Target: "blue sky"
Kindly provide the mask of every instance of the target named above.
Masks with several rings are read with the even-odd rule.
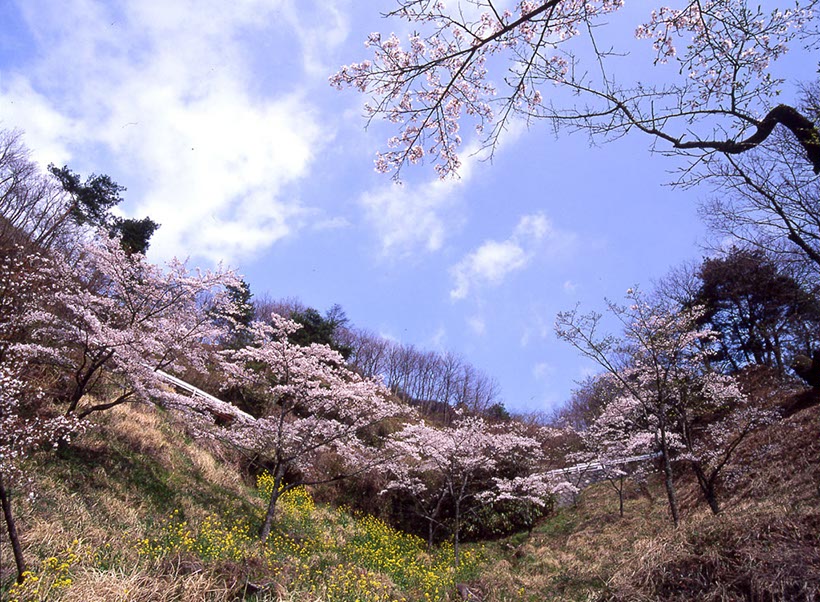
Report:
[[[438,181],[431,168],[406,169],[402,188],[372,170],[374,154],[392,132],[382,123],[365,130],[360,94],[332,90],[326,80],[340,65],[365,58],[364,40],[370,31],[389,32],[395,25],[378,18],[391,4],[385,0],[242,0],[134,0],[121,2],[8,0],[0,4],[0,127],[24,129],[25,141],[40,164],[66,164],[79,173],[106,173],[128,189],[122,211],[133,218],[148,215],[163,225],[153,240],[150,257],[157,262],[175,255],[204,266],[220,260],[244,273],[254,293],[297,298],[321,311],[339,302],[355,325],[422,348],[454,351],[499,381],[506,406],[515,411],[548,411],[567,398],[574,383],[594,368],[552,335],[555,313],[580,303],[583,309],[602,309],[604,296],[618,300],[627,288],[664,275],[671,266],[700,255],[698,244],[705,232],[697,217],[698,190],[678,191],[666,186],[673,162],[648,152],[649,140],[635,136],[591,149],[583,134],[555,137],[547,124],[513,128],[491,163],[468,158],[460,180]]]

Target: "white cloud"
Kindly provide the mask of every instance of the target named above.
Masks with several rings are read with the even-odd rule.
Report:
[[[250,0],[228,3],[218,0],[179,0],[171,3],[154,0],[132,0],[112,8],[89,0],[70,0],[55,12],[48,2],[36,0],[20,4],[35,39],[41,40],[40,58],[24,72],[5,74],[0,86],[3,127],[25,127],[27,145],[58,163],[81,161],[97,172],[94,156],[102,156],[118,167],[118,180],[129,188],[127,212],[140,218],[147,214],[162,225],[152,241],[151,253],[156,256],[189,255],[232,261],[253,254],[301,228],[312,211],[303,206],[292,187],[307,176],[315,156],[333,134],[320,121],[308,98],[292,87],[299,74],[287,74],[288,92],[266,93],[253,78],[250,51],[241,42],[248,32],[269,36],[295,36],[306,45],[315,44],[315,28],[292,31],[287,15],[297,18],[285,0]],[[342,39],[346,30],[342,17],[331,7],[316,12],[331,15],[329,39]]]
[[[327,231],[345,229],[352,226],[351,222],[346,217],[336,216],[334,217],[327,217],[318,219],[311,223],[311,229],[315,231]]]
[[[298,226],[298,219],[306,214],[298,199],[284,198],[283,188],[308,174],[318,128],[309,115],[299,108],[299,98],[285,98],[258,106],[252,106],[240,91],[225,89],[208,95],[206,100],[186,105],[177,99],[160,108],[148,100],[145,109],[158,118],[142,130],[139,123],[131,129],[136,140],[127,146],[133,149],[139,162],[150,176],[150,183],[139,209],[162,224],[152,248],[161,255],[174,254],[180,248],[215,259],[247,256],[287,235]]]
[[[467,323],[473,333],[477,335],[482,336],[486,333],[486,322],[482,315],[475,315],[467,318]]]
[[[334,62],[331,51],[343,43],[349,35],[350,29],[347,14],[343,9],[349,5],[348,0],[334,1],[325,0],[312,6],[302,0],[292,0],[285,4],[284,13],[289,23],[300,42],[302,48],[303,64],[305,71],[311,75],[319,77],[324,81],[328,74],[339,68]]]
[[[547,362],[539,362],[534,365],[532,371],[533,377],[537,380],[543,380],[551,375],[555,373],[555,367]]]
[[[382,253],[388,256],[407,256],[421,249],[427,252],[433,252],[440,249],[450,228],[449,223],[456,205],[454,190],[459,182],[436,180],[417,188],[407,184],[390,183],[372,191],[366,192],[359,201],[365,212],[366,219],[375,230],[379,239]]]
[[[22,129],[25,133],[25,143],[32,153],[32,158],[44,167],[51,162],[61,166],[71,160],[71,153],[68,148],[68,142],[77,140],[82,136],[82,132],[75,122],[52,107],[47,98],[35,91],[27,80],[18,74],[0,80],[0,126],[4,129]]]
[[[454,230],[454,225],[459,219],[460,196],[471,178],[475,162],[481,159],[477,153],[481,150],[475,143],[464,150],[461,169],[458,178],[439,179],[435,177],[421,184],[389,182],[363,194],[359,201],[365,212],[366,219],[374,229],[380,242],[382,254],[386,256],[408,256],[419,251],[434,252],[441,248],[448,234]]]
[[[526,130],[525,122],[514,119],[500,135],[494,148],[488,148],[480,138],[474,138],[459,149],[461,163],[457,177],[443,179],[433,176],[422,184],[390,182],[362,195],[358,202],[364,208],[366,218],[378,237],[383,255],[390,256],[408,256],[421,251],[431,253],[441,249],[447,237],[456,230],[459,222],[463,219],[461,197],[468,190],[475,174],[477,166],[491,162],[495,154],[518,141]],[[543,226],[538,216],[532,216],[534,223],[524,222],[520,226],[523,230],[536,229]],[[406,165],[403,169],[422,171],[424,167]],[[353,118],[358,118],[360,111],[348,113]]]
[[[456,265],[453,269],[456,286],[450,293],[452,299],[464,299],[475,281],[482,281],[491,285],[498,285],[508,273],[521,269],[530,261],[531,257],[517,242],[510,240],[501,242],[491,241],[486,242]]]
[[[381,338],[394,343],[401,343],[401,340],[390,331],[385,329],[379,330],[378,336]]]
[[[565,250],[575,237],[555,229],[547,217],[542,213],[522,216],[509,239],[502,241],[489,240],[485,242],[451,268],[455,286],[450,292],[451,299],[456,300],[464,299],[473,288],[480,285],[497,286],[511,273],[522,270],[540,253],[554,254]]]
[[[445,351],[445,343],[447,339],[447,332],[444,326],[440,326],[433,334],[430,339],[430,347],[439,351]]]
[[[529,310],[529,317],[525,322],[520,342],[521,347],[527,347],[533,339],[537,343],[546,339],[552,334],[554,325],[552,321],[552,317],[554,313],[554,309],[546,305],[534,307]]]
[[[570,280],[564,282],[562,287],[564,292],[569,295],[573,295],[576,293],[578,286],[576,283]]]

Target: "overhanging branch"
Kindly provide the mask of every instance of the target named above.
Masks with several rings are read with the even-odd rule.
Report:
[[[760,121],[754,134],[741,141],[699,141],[683,142],[679,140],[674,141],[675,148],[684,149],[705,149],[709,148],[729,154],[739,154],[747,151],[759,145],[767,139],[776,125],[781,124],[793,133],[805,151],[815,174],[820,174],[820,133],[815,125],[807,118],[791,106],[782,104],[775,107]]]

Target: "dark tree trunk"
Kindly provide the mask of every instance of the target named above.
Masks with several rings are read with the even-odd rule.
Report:
[[[278,467],[275,471],[273,488],[264,521],[260,531],[260,539],[264,543],[268,538],[272,529],[273,520],[275,516],[276,506],[279,497],[284,471],[282,467]]]
[[[673,476],[665,428],[661,428],[661,447],[664,477],[664,481],[673,522],[676,527],[679,526],[679,514],[676,493],[674,487]]]
[[[699,463],[693,461],[692,467],[697,479],[699,486],[710,509],[715,515],[719,514],[720,509],[716,494],[714,478],[708,478]]]
[[[0,502],[2,505],[3,512],[13,552],[15,563],[17,570],[17,582],[22,583],[24,579],[24,574],[26,570],[25,562],[16,527],[9,498],[2,479],[2,475],[0,475]]]
[[[454,543],[454,564],[456,568],[459,566],[460,558],[460,540],[459,536],[460,526],[460,503],[457,501],[455,504],[455,520],[453,537]]]
[[[624,496],[625,476],[621,475],[617,476],[613,475],[614,476],[606,476],[607,480],[618,495],[619,505],[619,514],[622,518],[624,515]]]

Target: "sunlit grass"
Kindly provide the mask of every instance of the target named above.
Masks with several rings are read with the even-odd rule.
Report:
[[[452,591],[457,580],[467,578],[477,571],[481,555],[469,548],[463,552],[459,569],[453,568],[453,548],[446,544],[429,552],[421,538],[401,532],[371,516],[354,514],[345,509],[317,508],[309,492],[301,487],[284,493],[278,503],[276,525],[264,545],[259,543],[247,523],[209,516],[195,524],[182,519],[181,514],[176,510],[161,527],[157,536],[138,541],[139,554],[144,558],[156,562],[164,558],[187,556],[205,562],[256,560],[264,574],[259,577],[273,579],[281,590],[297,596],[302,595],[332,602],[379,602],[391,600],[442,600]],[[272,485],[272,478],[264,473],[258,480],[260,496],[268,498]]]
[[[454,570],[452,546],[445,545],[428,552],[425,542],[364,514],[315,504],[308,489],[296,488],[280,497],[272,533],[264,546],[258,540],[259,527],[273,479],[262,474],[255,489],[246,487],[234,465],[214,458],[212,454],[168,427],[155,408],[125,407],[102,416],[100,429],[91,431],[58,458],[44,458],[30,469],[37,478],[38,497],[17,503],[29,571],[23,584],[14,586],[13,564],[3,566],[0,600],[20,602],[109,600],[143,602],[255,600],[259,602],[372,602],[458,599],[454,584],[472,579],[479,571],[478,553],[467,546],[460,568]],[[10,549],[3,547],[3,556],[10,559]]]
[[[8,593],[8,602],[38,602],[57,598],[64,591],[71,587],[73,583],[72,571],[81,559],[79,552],[79,543],[76,539],[69,547],[41,561],[38,566],[23,573],[23,583],[16,583],[11,586]]]

